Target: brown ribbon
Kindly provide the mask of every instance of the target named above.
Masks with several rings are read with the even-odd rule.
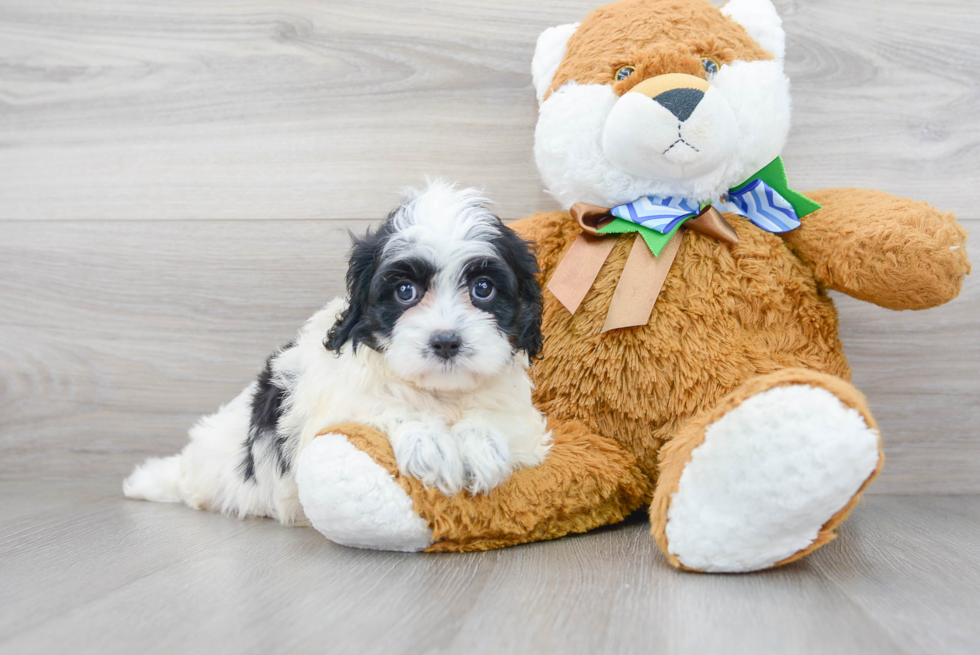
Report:
[[[737,243],[738,237],[734,230],[714,207],[708,207],[698,216],[687,221],[665,245],[659,256],[654,256],[640,235],[636,234],[632,248],[610,303],[602,333],[615,329],[645,325],[649,322],[655,304],[687,229],[691,229],[730,244]],[[614,218],[608,208],[577,202],[569,211],[583,230],[557,267],[547,287],[572,315],[576,312],[595,281],[603,265],[614,247],[616,240],[598,233],[599,229]]]

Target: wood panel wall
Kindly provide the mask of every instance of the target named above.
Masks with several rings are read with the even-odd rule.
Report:
[[[487,188],[503,217],[515,218],[556,206],[541,189],[531,154],[536,109],[528,68],[537,34],[547,26],[577,20],[597,4],[592,1],[368,0],[194,1],[0,0],[0,477],[120,476],[142,456],[176,450],[193,419],[236,394],[275,346],[287,340],[312,311],[340,292],[348,230],[362,231],[396,203],[399,188],[436,174]],[[980,48],[980,10],[972,0],[798,0],[777,2],[789,33],[787,70],[794,83],[795,124],[784,159],[799,188],[846,185],[882,188],[955,210],[974,233],[980,226],[977,186],[980,167]],[[839,296],[843,337],[860,387],[866,392],[885,432],[888,463],[875,492],[980,492],[980,283],[973,277],[957,302],[925,313],[894,313]]]

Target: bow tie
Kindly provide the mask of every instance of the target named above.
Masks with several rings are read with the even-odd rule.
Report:
[[[820,208],[819,204],[790,189],[781,158],[777,158],[742,184],[729,190],[727,196],[714,203],[701,203],[677,196],[649,196],[609,209],[579,202],[570,209],[583,231],[557,268],[548,285],[553,294],[573,315],[584,299],[615,243],[615,239],[600,239],[604,236],[628,233],[638,234],[612,299],[602,332],[618,328],[645,325],[649,320],[653,308],[684,234],[681,228],[692,229],[730,244],[739,241],[735,231],[722,216],[721,212],[743,216],[759,228],[774,233],[788,232],[800,226],[800,218]]]

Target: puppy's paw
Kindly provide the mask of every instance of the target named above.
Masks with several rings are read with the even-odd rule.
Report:
[[[420,420],[402,423],[390,435],[393,451],[401,473],[416,478],[428,486],[437,488],[447,495],[454,495],[465,487],[465,470],[456,442],[446,426],[441,422]]]
[[[503,435],[493,427],[464,420],[454,426],[453,433],[459,443],[460,453],[465,467],[466,487],[472,494],[486,493],[506,480],[511,474],[513,469],[509,447]]]

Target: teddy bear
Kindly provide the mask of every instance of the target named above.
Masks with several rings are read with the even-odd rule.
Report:
[[[600,8],[579,23],[548,29],[538,39],[531,69],[540,109],[533,149],[542,180],[563,210],[536,214],[512,226],[535,246],[544,291],[542,356],[532,367],[536,404],[546,415],[554,444],[544,464],[520,470],[488,494],[447,496],[399,473],[385,436],[362,425],[330,426],[299,456],[319,472],[303,506],[315,527],[338,544],[429,552],[482,550],[558,537],[618,522],[639,509],[648,508],[653,537],[671,565],[696,572],[748,572],[790,563],[828,543],[883,465],[881,435],[862,393],[851,384],[830,289],[894,310],[922,310],[953,300],[970,270],[963,230],[952,214],[880,191],[849,189],[794,191],[780,159],[790,126],[790,87],[783,65],[786,35],[771,0],[733,0],[719,9],[706,0],[621,0]]]

